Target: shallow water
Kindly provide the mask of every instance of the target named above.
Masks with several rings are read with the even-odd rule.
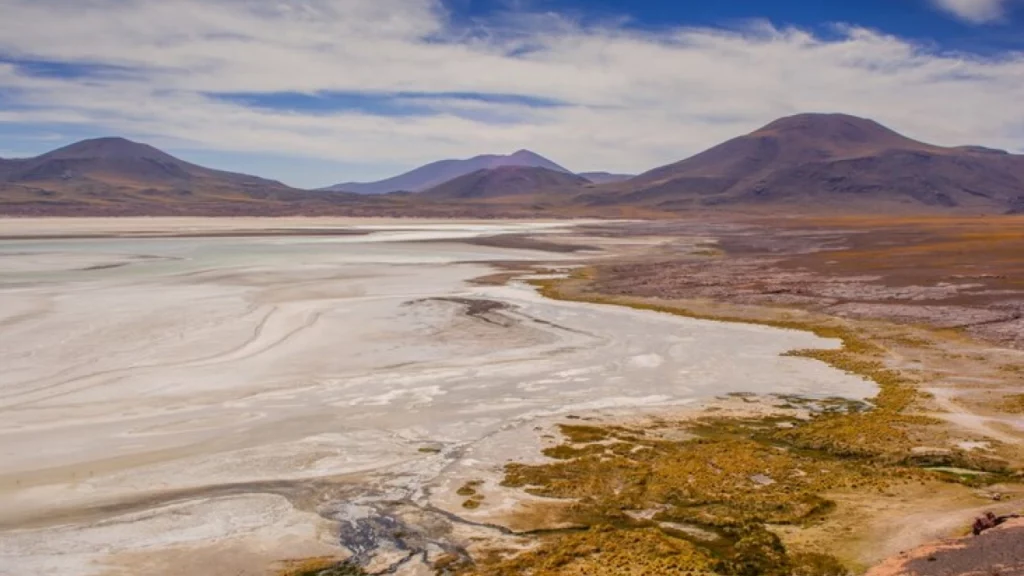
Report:
[[[500,226],[465,225],[409,230],[378,230],[368,236],[11,241],[0,244],[0,465],[0,573],[94,574],[117,554],[238,540],[264,543],[299,533],[311,510],[297,511],[264,493],[217,495],[242,483],[292,482],[398,470],[397,490],[414,490],[458,458],[462,449],[498,430],[547,416],[600,408],[683,404],[733,391],[865,398],[875,393],[871,384],[808,359],[779,356],[790,349],[838,345],[807,333],[688,319],[631,309],[544,300],[526,286],[477,287],[465,281],[490,272],[481,260],[550,260],[551,254],[411,240],[457,238],[503,231]],[[142,503],[170,494],[186,494],[205,503],[183,515],[179,509],[150,511]],[[496,300],[508,309],[475,318],[450,297]],[[419,450],[442,448],[440,457]]]

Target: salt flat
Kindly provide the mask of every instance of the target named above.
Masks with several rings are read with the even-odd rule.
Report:
[[[299,233],[311,231],[345,231],[356,232],[370,230],[427,230],[434,229],[452,233],[456,228],[465,231],[494,230],[511,231],[564,226],[557,221],[529,222],[518,220],[475,220],[404,218],[317,217],[236,217],[228,218],[206,217],[131,217],[37,218],[26,217],[22,218],[0,218],[0,237],[14,238],[31,237],[57,237],[174,236],[258,233],[265,236],[274,233]]]
[[[558,232],[566,223],[375,223],[337,222],[362,235],[265,237],[29,239],[0,241],[0,558],[0,574],[133,574],[145,565],[148,574],[214,574],[203,553],[236,560],[230,573],[261,574],[270,560],[338,552],[336,529],[324,513],[357,499],[362,479],[392,474],[388,490],[413,494],[487,436],[550,416],[594,409],[682,404],[732,392],[769,392],[871,397],[874,386],[809,359],[779,356],[792,349],[839,345],[804,332],[694,320],[623,308],[545,300],[525,285],[475,286],[466,281],[492,272],[486,260],[547,261],[551,254],[458,244],[455,240],[512,231]],[[469,315],[468,301],[496,301],[500,308]],[[155,561],[182,549],[198,564]],[[317,489],[327,478],[345,485],[341,492]],[[64,230],[97,227],[79,222]]]

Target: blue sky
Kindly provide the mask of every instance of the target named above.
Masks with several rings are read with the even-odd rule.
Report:
[[[177,0],[173,3],[148,0],[0,0],[0,157],[33,155],[87,137],[119,135],[151,143],[190,161],[275,178],[302,188],[381,178],[436,159],[531,149],[573,169],[637,172],[684,157],[783,115],[807,111],[841,111],[875,118],[911,136],[942,144],[976,143],[1024,152],[1024,0],[861,0],[857,1],[743,0],[708,2],[633,0],[266,0]]]
[[[753,19],[767,19],[779,25],[787,25],[813,29],[823,29],[834,23],[850,23],[952,48],[983,51],[1024,47],[1024,15],[1009,2],[975,2],[969,1],[944,3],[918,0],[830,0],[819,1],[797,0],[730,0],[715,2],[657,0],[548,0],[532,4],[542,9],[560,11],[584,18],[616,18],[624,15],[630,18],[630,25],[654,28],[679,25],[716,26],[727,27]],[[492,14],[502,10],[503,3],[473,0],[455,0],[451,4],[470,17]],[[1003,16],[990,20],[971,21],[969,7],[960,14],[948,7],[958,5],[965,7],[973,5],[985,15],[985,6],[998,6]]]

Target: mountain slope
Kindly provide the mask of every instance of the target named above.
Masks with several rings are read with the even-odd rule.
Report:
[[[607,184],[625,181],[635,177],[637,175],[623,174],[618,174],[600,171],[596,172],[582,172],[577,174],[595,184]]]
[[[543,192],[576,192],[592,182],[585,178],[573,174],[540,167],[514,166],[504,166],[496,168],[480,170],[448,181],[418,194],[416,197],[433,200],[471,200],[522,195]]]
[[[483,155],[463,160],[443,160],[426,165],[397,176],[376,182],[364,183],[353,182],[334,185],[324,189],[328,191],[342,191],[363,194],[381,194],[399,191],[419,192],[451,180],[477,171],[507,166],[539,167],[558,172],[569,173],[566,169],[543,157],[527,150],[521,150],[509,155]]]
[[[679,162],[651,170],[619,185],[613,194],[601,194],[595,201],[606,204],[637,204],[668,209],[694,208],[702,206],[786,203],[791,205],[826,206],[859,211],[875,211],[894,207],[912,209],[954,209],[1005,212],[1024,192],[1024,157],[974,146],[951,148],[940,147],[909,139],[871,120],[837,114],[806,114],[781,119],[749,134],[731,140]]]
[[[7,213],[44,214],[152,214],[207,213],[211,214],[266,213],[284,210],[311,210],[349,200],[344,195],[307,192],[293,189],[279,182],[242,174],[214,170],[183,161],[153,147],[121,138],[100,138],[76,143],[36,157],[0,162],[0,211]]]
[[[631,180],[632,184],[657,184],[681,177],[694,178],[712,178],[739,181],[781,168],[831,159],[865,156],[888,149],[910,149],[927,150],[935,148],[904,137],[873,121],[839,114],[825,115],[806,114],[781,119],[749,134],[735,138],[684,160],[649,171]]]
[[[122,185],[133,185],[143,187],[173,186],[203,180],[220,180],[241,185],[261,185],[270,187],[287,188],[283,183],[241,174],[213,170],[180,160],[151,146],[120,138],[100,138],[75,143],[37,157],[7,162],[3,180],[9,183],[71,182],[89,180],[97,182],[112,181]]]
[[[4,181],[8,173],[13,170],[16,165],[18,164],[17,161],[8,159],[0,158],[0,182]]]

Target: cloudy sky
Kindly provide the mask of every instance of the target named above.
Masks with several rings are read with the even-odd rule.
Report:
[[[837,111],[872,117],[911,136],[941,144],[980,144],[1024,152],[1024,0],[461,0],[0,0],[0,157],[29,156],[87,137],[119,135],[150,143],[197,163],[275,178],[302,187],[381,178],[436,159],[531,149],[575,170],[640,171],[684,157],[783,115],[807,111]]]

